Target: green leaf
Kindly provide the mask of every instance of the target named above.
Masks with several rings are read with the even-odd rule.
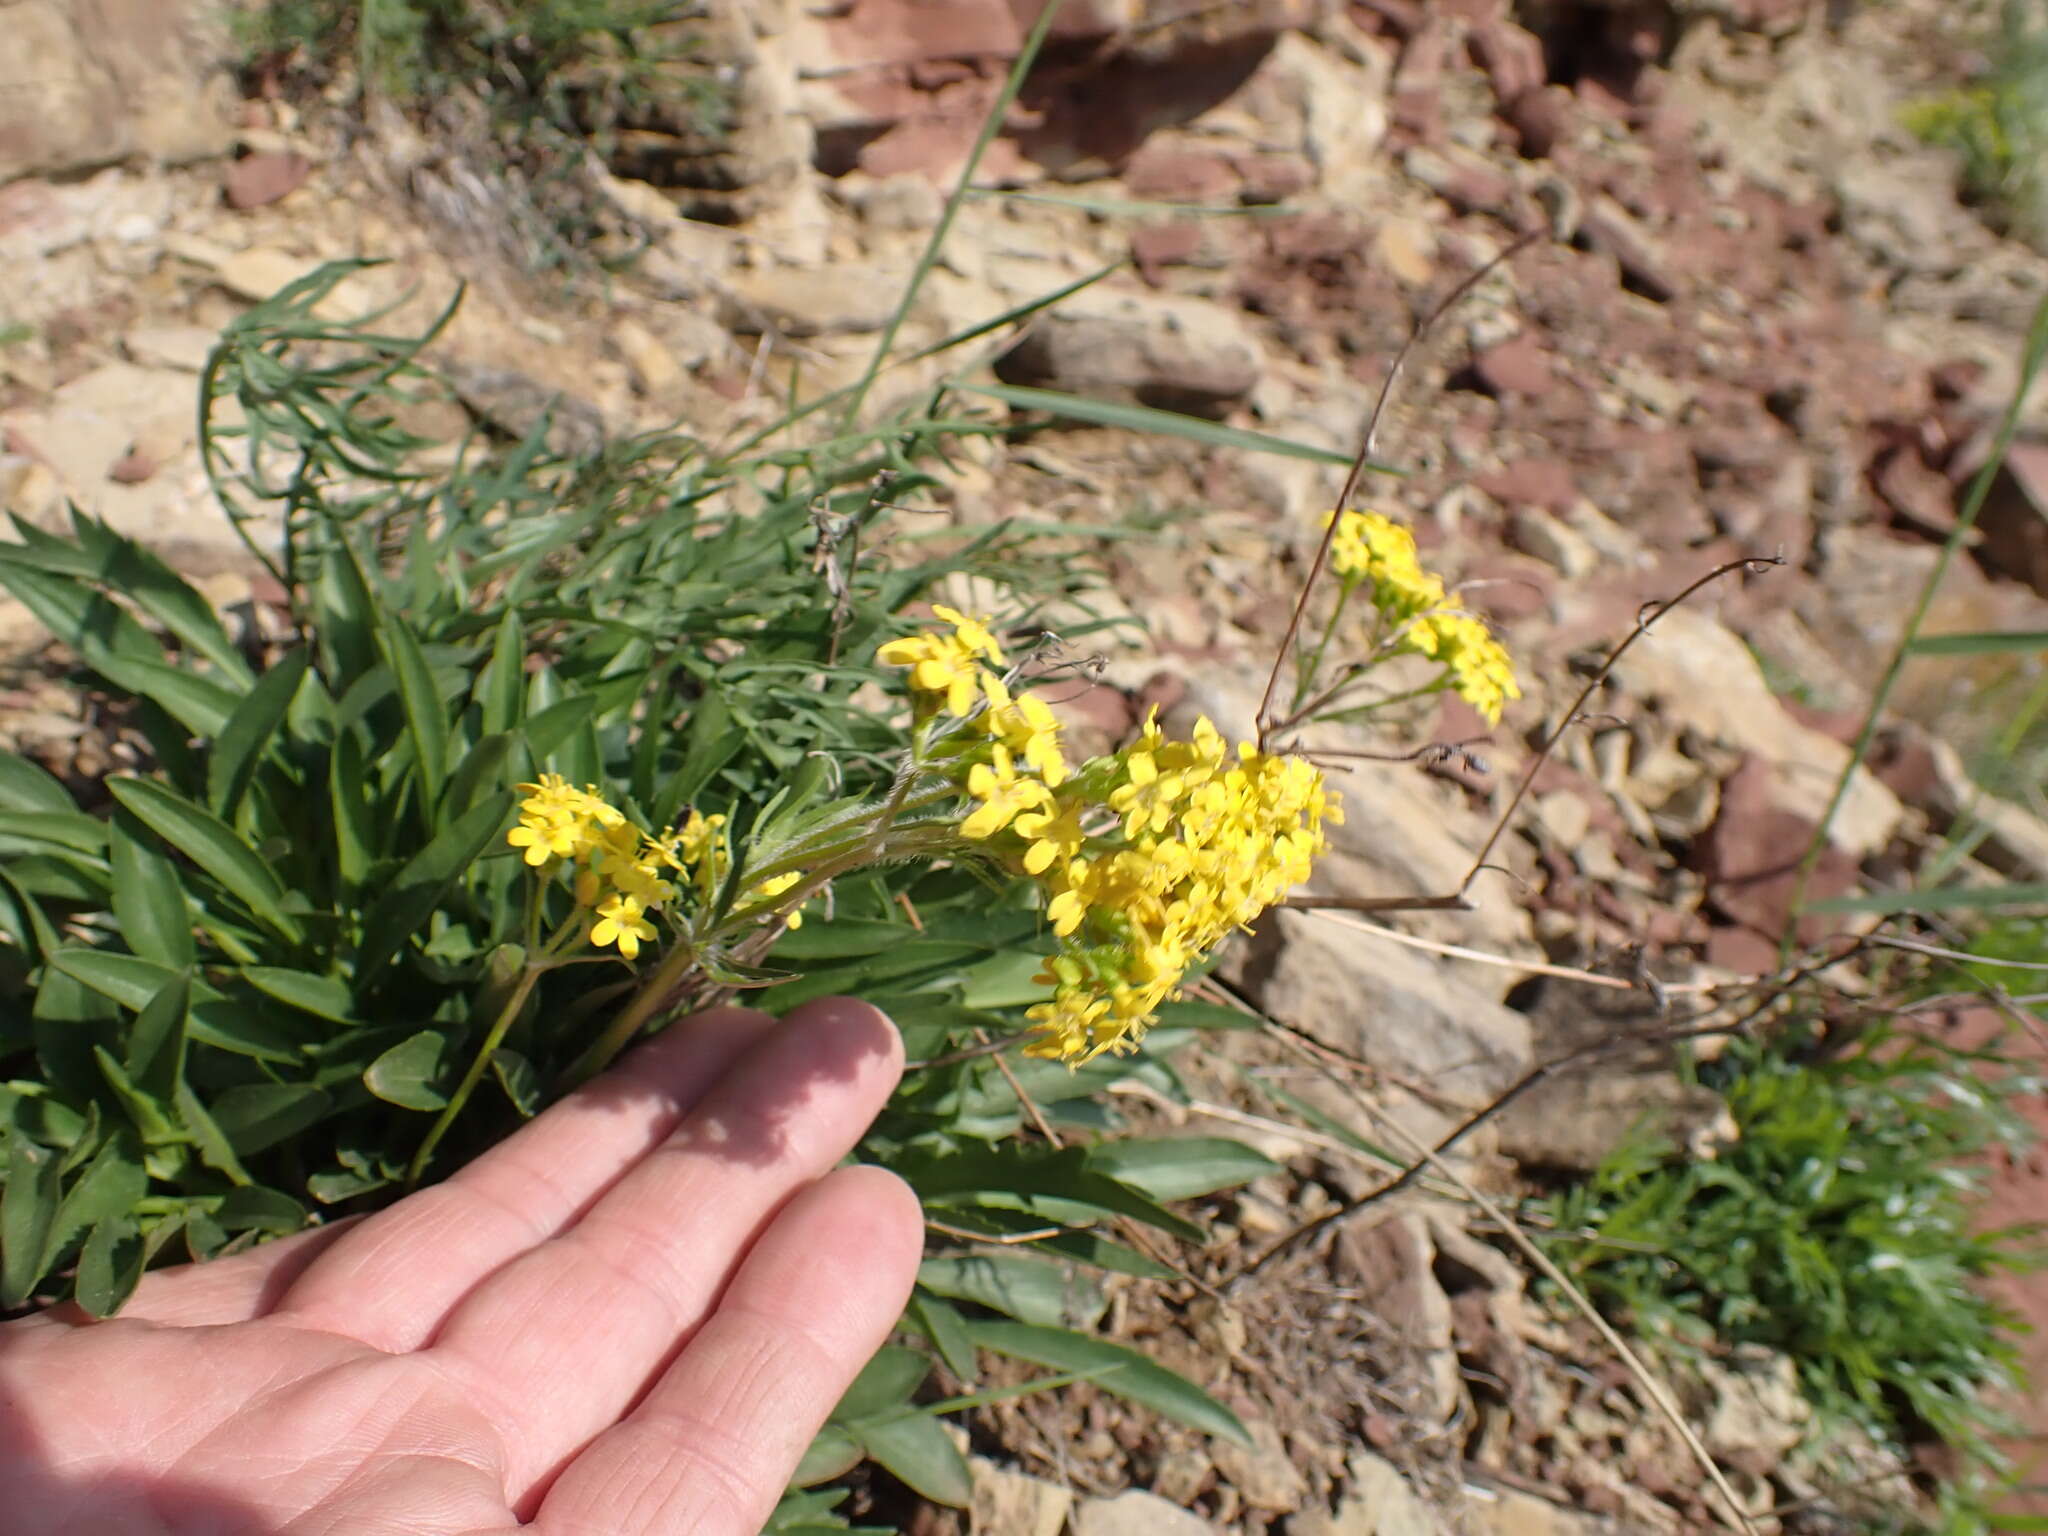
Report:
[[[298,1059],[298,1043],[201,980],[193,983],[189,1033],[194,1041],[260,1060],[286,1062]],[[48,958],[53,969],[134,1012],[140,1013],[176,973],[160,963],[135,956],[70,945],[52,952]]]
[[[212,811],[224,821],[232,823],[242,798],[301,685],[311,662],[307,649],[298,646],[275,662],[244,696],[218,734],[207,764],[207,799]]]
[[[1805,913],[1892,913],[1949,910],[1997,910],[2048,905],[2048,883],[2016,883],[1984,886],[1948,887],[1922,891],[1887,891],[1809,902],[1800,909]]]
[[[329,764],[328,798],[335,845],[336,868],[346,889],[352,892],[364,881],[375,862],[375,839],[372,822],[375,806],[366,782],[363,750],[358,736],[351,730],[338,736]]]
[[[303,931],[297,919],[282,909],[285,892],[275,872],[226,823],[163,786],[146,779],[119,777],[105,781],[115,798],[168,844],[184,854],[243,903],[257,920],[292,944],[303,942]]]
[[[135,954],[178,969],[195,963],[196,954],[192,932],[192,916],[176,866],[162,854],[139,821],[124,811],[118,811],[112,819],[110,843],[111,905],[121,936]]]
[[[968,1467],[938,1418],[918,1411],[877,1420],[865,1420],[851,1426],[871,1458],[920,1495],[936,1503],[964,1509],[971,1503],[972,1491]]]
[[[343,1025],[361,1025],[354,1013],[352,993],[346,983],[337,978],[271,966],[244,966],[238,973],[261,993],[302,1012]]]
[[[1090,1327],[1099,1322],[1108,1304],[1098,1285],[1064,1265],[1020,1254],[990,1253],[937,1257],[923,1261],[917,1282],[928,1291],[949,1299],[974,1302],[1022,1321],[1053,1326]]]
[[[510,809],[512,796],[500,791],[474,806],[451,823],[403,868],[365,916],[356,973],[358,987],[365,985],[408,943],[437,908],[448,891],[496,837]]]
[[[177,1085],[175,1101],[181,1122],[204,1164],[226,1176],[234,1185],[247,1185],[253,1182],[236,1155],[224,1131],[187,1084],[181,1082]]]
[[[968,1324],[977,1344],[1003,1355],[1060,1370],[1087,1373],[1104,1390],[1161,1413],[1201,1431],[1226,1438],[1249,1448],[1251,1441],[1242,1424],[1230,1410],[1184,1378],[1129,1348],[1068,1330],[1015,1322],[979,1321]]]
[[[187,1139],[182,1126],[169,1108],[135,1085],[119,1062],[104,1047],[94,1046],[94,1053],[105,1079],[147,1148],[158,1148],[182,1144]]]
[[[213,1213],[216,1221],[228,1232],[260,1231],[277,1235],[291,1235],[307,1226],[307,1213],[299,1203],[277,1190],[252,1185],[237,1188],[224,1195]]]
[[[87,518],[73,509],[73,532],[81,549],[92,558],[94,576],[108,588],[133,603],[177,637],[187,649],[204,658],[241,688],[251,681],[248,665],[219,621],[211,603],[159,557],[132,539],[119,535],[102,522]]]
[[[449,743],[449,728],[446,708],[418,640],[398,615],[386,612],[381,628],[384,653],[395,675],[410,736],[421,776],[422,798],[429,806],[445,784]]]
[[[137,1227],[128,1216],[111,1216],[95,1224],[81,1254],[75,1279],[74,1296],[80,1307],[91,1316],[102,1318],[113,1316],[132,1294],[143,1274],[145,1251]]]
[[[11,751],[0,751],[0,810],[39,814],[73,815],[78,813],[78,807],[62,783],[34,762]]]
[[[519,738],[515,732],[501,732],[484,736],[470,749],[449,779],[436,812],[438,821],[443,822],[469,808],[483,795],[499,788],[503,768]]]
[[[21,566],[0,544],[0,582],[52,634],[92,666],[110,656],[160,660],[163,649],[135,619],[105,597],[72,580]]]
[[[820,1428],[790,1479],[791,1485],[800,1488],[838,1478],[854,1468],[865,1455],[864,1447],[851,1431],[830,1422]]]
[[[957,1380],[971,1387],[978,1380],[977,1357],[972,1337],[959,1310],[941,1298],[920,1292],[913,1294],[910,1311],[914,1320],[923,1327],[947,1368]]]
[[[327,1116],[331,1101],[328,1094],[313,1085],[266,1083],[233,1086],[220,1093],[211,1104],[211,1116],[235,1154],[245,1158],[298,1135]]]
[[[1198,1243],[1204,1239],[1203,1230],[1094,1168],[1090,1149],[1074,1147],[1052,1152],[1010,1145],[937,1153],[919,1147],[900,1156],[893,1167],[931,1204],[964,1197],[993,1197],[999,1202],[1028,1201],[1034,1196],[1051,1197],[1102,1212],[1129,1216]]]
[[[363,1073],[364,1084],[378,1099],[410,1109],[426,1111],[441,1109],[447,1102],[447,1096],[433,1085],[446,1071],[451,1054],[451,1040],[441,1032],[422,1030],[382,1053]]]
[[[832,1410],[831,1418],[842,1422],[896,1412],[905,1406],[931,1371],[931,1363],[921,1352],[898,1345],[883,1345],[863,1368]]]
[[[134,1155],[134,1141],[125,1135],[115,1135],[105,1143],[63,1197],[49,1236],[50,1253],[63,1254],[83,1233],[109,1219],[128,1216],[148,1191],[148,1174]]]
[[[49,1254],[49,1241],[58,1209],[59,1159],[55,1153],[32,1142],[10,1125],[8,1129],[9,1157],[8,1176],[4,1193],[0,1193],[0,1308],[10,1309],[22,1307],[43,1277]]]
[[[64,811],[0,811],[0,852],[31,851],[49,851],[61,854],[77,853],[95,855],[103,853],[108,843],[107,823],[75,810]]]
[[[548,763],[594,716],[601,701],[593,694],[579,694],[541,708],[528,715],[522,733],[537,767]]]
[[[171,1098],[182,1079],[190,1006],[190,981],[182,969],[169,978],[141,1010],[130,1032],[121,1068],[142,1091],[161,1099]]]
[[[1911,638],[1906,648],[1912,655],[1965,655],[2016,652],[2030,653],[2048,649],[2048,631],[2013,631],[2009,632],[1977,632],[1918,635]]]
[[[1095,1148],[1090,1165],[1159,1201],[1184,1200],[1242,1184],[1277,1169],[1280,1165],[1252,1148],[1232,1139],[1191,1137],[1150,1140],[1123,1140]]]
[[[1224,425],[1204,419],[1133,404],[1099,400],[1044,389],[996,384],[960,385],[964,392],[1001,400],[1015,409],[1044,411],[1054,415],[1145,435],[1171,436],[1237,452],[1262,452],[1340,466],[1350,465],[1352,454]],[[1397,473],[1387,466],[1368,464],[1367,469],[1383,473]]]
[[[177,665],[153,659],[127,657],[108,652],[89,658],[88,664],[105,679],[137,698],[153,702],[193,736],[217,737],[236,710],[241,697],[227,687]]]
[[[517,609],[508,606],[496,629],[491,656],[474,688],[474,696],[481,704],[481,728],[488,736],[512,730],[522,720],[525,682],[522,626]]]

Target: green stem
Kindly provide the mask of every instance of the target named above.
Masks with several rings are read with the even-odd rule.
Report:
[[[968,196],[977,167],[1002,126],[1064,0],[1047,0],[1010,70],[998,96],[986,116],[976,140],[914,270],[862,376],[853,387],[841,419],[842,431],[851,429],[931,268],[935,265],[956,215]]]
[[[1338,600],[1327,624],[1306,666],[1298,677],[1292,707],[1298,712],[1303,702],[1311,693],[1322,662],[1357,583],[1353,581],[1346,581],[1340,584]]]
[[[687,972],[697,955],[694,945],[678,941],[619,1015],[570,1067],[565,1079],[566,1086],[577,1086],[602,1072],[636,1035]]]
[[[421,1178],[435,1149],[471,1096],[513,1022],[523,1008],[545,966],[529,962],[523,968],[518,982],[494,1021],[478,1053],[461,1083],[442,1111],[409,1165],[406,1177],[407,1185],[416,1185]]]

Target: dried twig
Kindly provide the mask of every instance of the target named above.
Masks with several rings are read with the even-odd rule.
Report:
[[[1312,592],[1325,565],[1337,531],[1339,514],[1348,506],[1368,465],[1383,415],[1401,371],[1414,348],[1438,320],[1492,273],[1540,237],[1540,229],[1523,235],[1460,282],[1409,333],[1390,364],[1355,455],[1334,504],[1333,514],[1319,544],[1276,653],[1255,719],[1260,750],[1268,749],[1272,732],[1283,727],[1272,718],[1272,706],[1285,665],[1297,641]]]

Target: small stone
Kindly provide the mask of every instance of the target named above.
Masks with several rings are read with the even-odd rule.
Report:
[[[1553,381],[1552,359],[1550,354],[1533,335],[1525,331],[1511,339],[1487,350],[1475,360],[1474,370],[1489,392],[1497,397],[1512,394],[1535,396],[1547,390]]]
[[[1524,93],[1510,104],[1506,116],[1519,135],[1522,155],[1531,159],[1547,158],[1566,137],[1574,123],[1575,105],[1570,91],[1563,86],[1549,86]]]
[[[979,1456],[969,1459],[972,1499],[970,1519],[972,1529],[1011,1536],[1060,1536],[1075,1498],[1069,1489],[1031,1477]]]
[[[642,324],[630,318],[617,320],[611,330],[612,342],[632,373],[635,384],[642,394],[656,398],[664,396],[683,380],[683,372],[666,345]]]
[[[1440,1536],[1441,1527],[1392,1463],[1363,1449],[1352,1454],[1348,1464],[1350,1486],[1334,1512],[1314,1511],[1293,1515],[1285,1525],[1287,1536]]]
[[[1568,579],[1579,579],[1591,574],[1602,564],[1600,553],[1587,538],[1553,513],[1538,507],[1522,507],[1513,514],[1511,530],[1515,547],[1553,566]]]
[[[109,466],[108,478],[118,484],[129,485],[143,484],[157,473],[159,465],[154,457],[138,449],[132,449]]]
[[[1277,1427],[1268,1419],[1255,1419],[1246,1424],[1254,1443],[1249,1449],[1219,1438],[1211,1453],[1218,1472],[1236,1489],[1247,1508],[1283,1515],[1300,1508],[1307,1497],[1307,1486]]]
[[[233,294],[252,303],[261,303],[317,268],[320,263],[268,247],[256,247],[228,255],[217,265],[217,280]]]
[[[1410,288],[1419,288],[1431,282],[1437,273],[1434,259],[1435,239],[1432,229],[1420,220],[1404,218],[1390,218],[1383,221],[1374,232],[1374,247],[1379,260],[1393,275]]]
[[[1148,1492],[1132,1490],[1112,1498],[1085,1500],[1075,1509],[1073,1519],[1075,1536],[1214,1536],[1213,1528],[1202,1518]]]
[[[312,166],[308,159],[294,152],[260,152],[247,155],[231,164],[225,173],[224,188],[226,199],[232,207],[245,210],[277,202],[299,187],[309,176]]]
[[[1259,380],[1264,354],[1257,339],[1234,309],[1200,298],[1102,290],[1098,287],[1041,316],[997,365],[998,376],[1010,383],[1045,386],[1105,399],[1120,399],[1207,416],[1219,416],[1248,395]]]
[[[1440,195],[1459,213],[1484,212],[1504,217],[1511,209],[1516,189],[1513,179],[1486,160],[1468,151],[1439,150],[1419,145],[1409,149],[1402,163],[1407,174]]]
[[[123,335],[121,345],[130,360],[144,367],[167,368],[194,374],[202,372],[218,337],[213,331],[201,326],[166,325],[137,328]]]
[[[1581,217],[1578,234],[1592,249],[1613,256],[1631,288],[1658,302],[1669,302],[1680,291],[1669,260],[1658,241],[1615,199],[1603,195],[1592,200]]]
[[[793,338],[877,332],[884,327],[895,310],[907,273],[842,262],[829,268],[780,267],[736,272],[728,277],[724,319],[737,332],[753,335],[772,330]]]
[[[1508,506],[1533,506],[1562,511],[1578,498],[1577,482],[1571,470],[1562,460],[1551,458],[1526,458],[1514,461],[1480,478],[1477,483],[1480,489]]]

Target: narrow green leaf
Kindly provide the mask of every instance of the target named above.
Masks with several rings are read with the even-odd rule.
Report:
[[[1068,1330],[1043,1327],[1018,1322],[978,1321],[968,1324],[977,1344],[1003,1355],[1060,1370],[1087,1373],[1104,1390],[1161,1413],[1191,1427],[1250,1447],[1250,1438],[1235,1414],[1200,1388],[1134,1350]]]
[[[1251,1147],[1230,1139],[1189,1137],[1151,1140],[1121,1140],[1094,1149],[1090,1165],[1159,1201],[1186,1199],[1241,1185],[1280,1166]]]
[[[971,1387],[978,1379],[978,1361],[972,1337],[959,1310],[942,1298],[919,1292],[913,1295],[910,1310],[914,1319],[923,1327],[947,1368],[958,1381]]]
[[[204,658],[241,689],[252,681],[248,665],[219,621],[211,603],[152,551],[73,510],[73,530],[79,544],[93,559],[95,576],[102,584],[133,603],[177,637],[187,649]]]
[[[96,1046],[94,1052],[103,1076],[140,1136],[145,1147],[156,1148],[179,1145],[187,1139],[170,1107],[159,1102],[132,1081],[118,1060],[104,1048]]]
[[[375,839],[371,821],[375,806],[367,786],[362,746],[355,731],[346,731],[337,738],[329,765],[328,798],[335,845],[336,868],[347,890],[352,892],[360,886],[375,862]]]
[[[356,973],[358,987],[365,986],[420,929],[451,887],[496,837],[511,807],[511,794],[500,791],[466,811],[402,868],[389,887],[365,916]]]
[[[934,1502],[964,1509],[972,1502],[972,1486],[966,1462],[935,1416],[915,1411],[883,1419],[865,1420],[851,1427],[861,1441],[868,1456],[917,1493]]]
[[[118,777],[105,781],[116,799],[161,838],[190,859],[239,899],[259,922],[295,945],[304,939],[298,920],[281,907],[286,893],[275,872],[227,824],[163,786],[145,779]]]
[[[1242,429],[1178,413],[1128,403],[1098,400],[1044,389],[996,384],[960,385],[964,392],[998,399],[1016,409],[1044,411],[1054,415],[1140,434],[1171,436],[1237,452],[1262,452],[1348,467],[1353,454]],[[1382,473],[1397,473],[1389,467],[1375,464],[1366,467]]]
[[[291,1235],[307,1226],[307,1213],[299,1203],[280,1191],[255,1185],[237,1187],[224,1195],[213,1214],[216,1221],[228,1232],[259,1231],[277,1235]]]
[[[1203,1241],[1203,1230],[1092,1167],[1090,1149],[1075,1147],[1050,1152],[1012,1145],[975,1148],[941,1154],[918,1149],[905,1153],[893,1166],[930,1203],[968,1196],[984,1196],[1010,1201],[1042,1196],[1103,1212],[1130,1216],[1195,1242]]]
[[[509,731],[522,720],[525,681],[522,625],[517,610],[508,606],[496,629],[491,656],[476,685],[474,695],[481,705],[481,728],[488,736]]]
[[[792,1486],[801,1488],[835,1479],[852,1470],[862,1459],[865,1453],[861,1442],[848,1430],[829,1422],[820,1428],[790,1479]]]
[[[190,980],[182,969],[167,980],[140,1012],[130,1033],[121,1065],[125,1073],[144,1092],[164,1101],[172,1098],[182,1077],[190,1007]]]
[[[49,1251],[58,1257],[90,1229],[103,1221],[129,1215],[148,1190],[148,1175],[136,1157],[134,1138],[117,1134],[106,1141],[64,1195],[49,1235]]]
[[[180,1082],[176,1090],[175,1101],[181,1122],[204,1164],[223,1174],[235,1185],[247,1185],[253,1182],[236,1155],[224,1131],[187,1084]]]
[[[446,708],[418,640],[400,616],[386,612],[381,630],[385,656],[394,673],[420,772],[423,795],[429,803],[445,783],[449,745],[449,727]]]
[[[55,1153],[32,1142],[9,1125],[8,1129],[9,1157],[8,1176],[4,1193],[0,1193],[0,1308],[10,1309],[22,1307],[43,1277],[48,1259],[49,1240],[58,1210],[59,1159]]]
[[[141,624],[111,601],[76,581],[30,569],[0,555],[0,585],[18,599],[45,628],[92,666],[108,656],[143,658],[161,661],[162,648]]]
[[[245,695],[219,733],[207,763],[207,798],[212,811],[224,821],[232,824],[239,805],[280,724],[284,720],[308,670],[311,658],[305,647],[295,648],[272,665]]]
[[[2015,652],[2030,653],[2048,649],[2048,631],[1953,633],[1913,636],[1906,647],[1909,653],[1919,655],[1964,655]]]
[[[1947,887],[1924,891],[1884,891],[1807,903],[1801,910],[1816,913],[1888,913],[1947,910],[2014,910],[2048,905],[2048,883],[2017,883],[1987,886]]]
[[[337,978],[270,966],[243,966],[238,973],[261,993],[300,1011],[338,1024],[359,1025],[363,1022],[354,1015],[352,992],[345,982]]]
[[[111,906],[122,938],[136,955],[179,969],[195,962],[196,954],[192,931],[192,915],[176,866],[161,852],[143,825],[123,809],[112,818],[109,852],[112,875]]]
[[[462,813],[484,795],[501,788],[502,770],[518,740],[515,732],[502,732],[484,736],[466,753],[447,783],[437,810],[437,820],[443,822]]]
[[[193,736],[217,738],[234,713],[242,697],[227,687],[174,664],[147,658],[131,658],[108,652],[90,658],[88,664],[105,679],[135,697],[154,703]]]
[[[211,1115],[236,1155],[247,1157],[299,1134],[325,1117],[330,1107],[330,1097],[319,1088],[305,1084],[267,1083],[235,1086],[221,1092],[211,1106]]]
[[[31,760],[10,751],[0,751],[0,810],[39,814],[45,813],[63,815],[78,814],[78,808],[71,795],[59,780]]]
[[[434,1086],[448,1069],[452,1055],[450,1038],[444,1034],[429,1030],[419,1032],[382,1053],[363,1073],[363,1084],[378,1098],[404,1108],[423,1111],[440,1110],[447,1102],[447,1095]]]
[[[146,1254],[135,1222],[125,1215],[107,1217],[95,1224],[81,1254],[74,1286],[75,1299],[84,1311],[97,1318],[111,1317],[129,1299],[141,1278]]]
[[[1108,1302],[1097,1283],[1058,1263],[1014,1253],[979,1253],[925,1259],[919,1271],[918,1283],[928,1291],[953,1300],[973,1302],[1025,1322],[1052,1326],[1091,1327],[1100,1321]]]
[[[883,1345],[844,1392],[828,1417],[841,1422],[894,1413],[905,1407],[931,1370],[931,1361],[920,1351],[897,1345]]]
[[[0,811],[0,852],[15,850],[69,852],[97,855],[105,852],[108,841],[107,823],[73,809],[62,811]]]
[[[298,1042],[201,980],[192,983],[189,1025],[190,1037],[195,1041],[256,1059],[277,1062],[295,1061],[299,1055]],[[50,952],[51,969],[135,1013],[143,1011],[177,973],[161,963],[136,956],[78,946],[66,946]],[[38,1003],[51,990],[48,979],[38,995]]]

